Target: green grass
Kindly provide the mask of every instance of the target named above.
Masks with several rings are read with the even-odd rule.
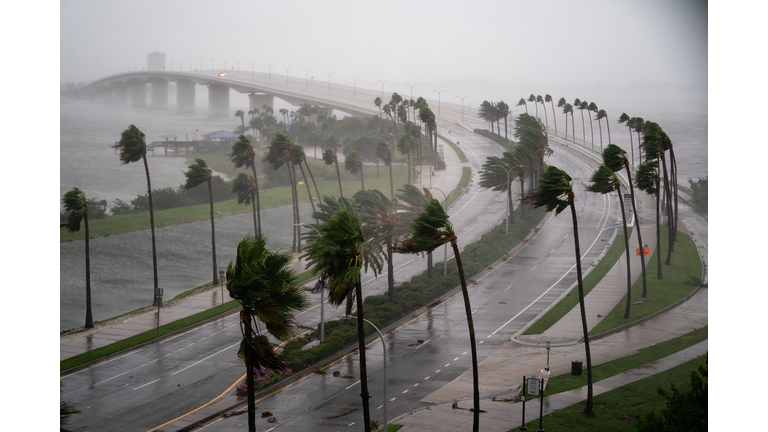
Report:
[[[637,417],[643,417],[653,410],[658,411],[666,407],[666,400],[656,392],[660,387],[668,391],[672,382],[679,389],[687,391],[690,387],[691,373],[697,370],[699,366],[706,364],[706,354],[668,370],[593,397],[593,404],[594,417],[588,417],[583,414],[586,400],[561,410],[556,411],[544,417],[541,425],[545,430],[556,431],[590,432],[595,431],[636,431]],[[527,423],[528,430],[536,430],[539,426],[539,419]],[[635,417],[628,421],[623,417],[629,413]],[[538,410],[538,404],[534,403],[530,408]],[[508,432],[514,432],[519,430],[517,426]],[[708,378],[702,378],[706,384]]]
[[[144,213],[112,216],[102,219],[88,221],[91,238],[150,229],[148,212]],[[154,211],[156,228],[210,219],[210,208],[208,204]],[[334,166],[327,166],[321,161],[308,159],[321,195],[326,196],[338,196],[338,183]],[[291,201],[290,186],[285,186],[260,191],[260,204],[262,210],[290,205]],[[364,169],[366,189],[378,189],[385,192],[390,190],[389,169],[382,164],[377,177],[375,165],[366,165]],[[252,205],[239,204],[235,198],[214,204],[214,211],[222,213],[216,217],[222,217],[252,212]],[[362,188],[358,176],[347,173],[341,166],[342,190],[345,196],[350,196]],[[393,165],[393,174],[395,191],[407,182],[407,166]],[[60,242],[64,242],[84,239],[84,229],[70,235],[63,228],[60,232]],[[302,183],[299,187],[299,202],[308,204],[309,200],[306,191],[306,187]],[[307,172],[307,179],[310,183],[313,197],[317,205],[314,188]],[[304,181],[299,172],[299,181]],[[180,183],[184,177],[180,175]],[[209,158],[214,155],[205,155]]]
[[[623,235],[618,235],[606,254],[589,274],[583,279],[583,287],[585,296],[599,283],[622,256],[625,249],[625,244]],[[575,288],[542,317],[522,333],[526,335],[540,334],[548,329],[579,304],[578,292],[578,288],[574,287]],[[627,229],[631,236],[632,228]]]
[[[441,135],[438,134],[438,137],[442,140],[449,144],[452,148],[457,154],[461,162],[465,163],[470,161],[469,160],[465,154],[455,143]]]
[[[469,184],[471,177],[472,171],[470,167],[463,167],[462,176],[456,188],[466,189]],[[449,207],[453,202],[454,202],[461,197],[462,194],[456,192],[452,193],[448,192],[450,195],[447,201]]]
[[[388,423],[387,426],[387,432],[395,432],[399,430],[404,426],[402,425],[400,425]],[[381,431],[383,432],[383,429],[378,429],[377,432]]]
[[[629,320],[623,318],[626,306],[626,295],[615,307],[589,334],[596,335],[655,313],[681,300],[697,288],[702,272],[702,264],[695,244],[689,235],[679,232],[670,266],[664,265],[668,247],[667,227],[662,227],[661,236],[661,244],[650,258],[646,266],[647,298],[642,298],[642,276],[638,278],[632,286],[632,302],[643,301],[642,305],[631,305]],[[663,280],[657,279],[657,263],[656,256],[658,252],[662,252],[662,262]]]

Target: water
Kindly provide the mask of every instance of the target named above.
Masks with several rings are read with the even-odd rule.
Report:
[[[148,141],[161,141],[166,134],[175,134],[182,140],[193,136],[220,130],[233,130],[240,122],[239,118],[209,119],[206,110],[198,108],[198,114],[176,115],[171,107],[167,113],[159,114],[150,110],[85,103],[62,103],[60,117],[61,123],[60,196],[75,186],[85,190],[88,197],[106,199],[110,208],[116,197],[127,202],[146,191],[146,180],[143,162],[120,165],[118,156],[109,146],[119,139],[121,131],[132,123],[145,133]],[[153,287],[150,230],[91,239],[91,278],[94,320],[102,320],[151,304]],[[156,229],[159,282],[167,300],[190,288],[212,280],[210,220]],[[688,178],[696,179],[708,175],[707,113],[684,110],[670,111],[635,108],[631,104],[615,109],[605,108],[611,119],[611,140],[629,152],[629,134],[626,127],[615,122],[621,111],[659,123],[674,141],[681,183],[685,185]],[[85,313],[85,278],[83,241],[60,244],[60,330],[83,326]],[[216,220],[217,259],[220,268],[234,259],[236,243],[252,230],[252,215],[244,214]],[[147,156],[153,189],[178,186],[185,180],[182,171],[188,166],[184,157],[164,157],[158,151],[158,156]],[[289,249],[291,240],[290,208],[262,211],[262,221],[273,249]],[[249,110],[247,97],[232,92],[231,111],[238,109]],[[576,136],[582,136],[580,113],[576,111]],[[309,219],[311,208],[306,204],[302,209],[302,221]],[[558,130],[564,127],[564,118],[556,107]],[[598,127],[594,122],[595,141],[599,142]],[[586,136],[590,139],[589,124],[586,120]],[[276,99],[275,111],[282,107]],[[604,143],[608,142],[604,123]],[[551,110],[548,121],[552,127]]]

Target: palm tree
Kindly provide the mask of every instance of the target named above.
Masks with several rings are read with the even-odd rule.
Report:
[[[211,225],[212,260],[213,268],[213,285],[218,285],[218,278],[216,254],[214,216],[213,200],[211,182],[212,172],[203,159],[197,158],[194,164],[189,165],[188,171],[184,172],[186,179],[184,186],[185,189],[191,189],[204,183],[208,185]]]
[[[626,157],[626,151],[613,144],[609,144],[602,154],[603,163],[615,172],[621,170],[622,168],[626,169],[627,178],[631,194],[632,205],[639,247],[643,252],[642,232],[641,234],[640,223],[636,207],[632,177],[628,160]],[[642,254],[640,256],[643,285],[643,289],[642,298],[647,297],[646,270],[645,260]]]
[[[582,119],[583,142],[585,144],[586,144],[585,135],[585,126],[583,112],[588,106],[586,103],[581,101],[577,98],[576,100],[575,98],[574,104],[575,108],[580,110]]]
[[[656,237],[657,245],[661,245],[660,230],[660,177],[658,169],[658,161],[648,161],[639,165],[636,175],[636,183],[638,188],[653,196],[656,201]],[[657,260],[657,279],[662,280],[663,276],[661,260],[661,254],[656,252]]]
[[[388,143],[381,141],[377,144],[376,153],[376,157],[381,160],[389,167],[390,179],[391,192],[390,199],[394,199],[393,177],[392,168],[392,151]]]
[[[532,93],[527,100],[533,103],[535,108],[536,117],[538,120],[538,111],[536,102],[536,98]]]
[[[510,113],[510,109],[509,105],[502,100],[496,104],[496,106],[499,116],[505,120],[505,139],[508,139],[508,125],[507,121]]]
[[[638,149],[639,147],[638,155],[638,159],[642,161],[642,147],[643,147],[640,135],[644,130],[645,122],[643,118],[639,117],[634,117],[630,120],[632,120],[632,126],[637,135],[638,139]],[[632,165],[633,170],[635,166],[634,155],[633,157]]]
[[[306,161],[306,157],[303,149],[304,148],[293,143],[292,148],[293,165],[298,166],[302,175],[303,180],[308,192],[308,195],[313,211],[315,211],[315,207],[310,188],[307,178],[302,165]],[[318,200],[319,198],[319,192],[318,194]]]
[[[301,244],[298,237],[299,227],[300,222],[299,218],[297,184],[295,176],[295,169],[293,165],[293,158],[292,154],[293,144],[283,133],[276,133],[274,138],[271,142],[267,152],[263,157],[263,162],[267,163],[276,171],[285,164],[288,171],[293,198],[293,208],[294,220],[293,225],[294,237],[292,247],[293,252],[301,252]]]
[[[566,116],[566,128],[565,126],[566,134],[566,140],[567,138],[567,123],[568,113],[573,114],[573,106],[567,103],[565,103],[563,107],[563,112]],[[572,122],[572,135],[575,141],[575,131],[573,125],[573,119]]]
[[[403,184],[402,188],[398,192],[397,197],[402,209],[404,210],[403,216],[407,218],[409,222],[417,215],[424,212],[428,203],[433,197],[428,188],[424,187],[422,193],[417,186],[409,184]],[[427,267],[428,279],[433,279],[433,256],[431,251],[427,253]]]
[[[545,112],[545,122],[547,129],[548,127],[548,116],[546,112],[545,106],[545,102],[541,95],[537,95],[536,100],[537,103],[541,103],[543,107],[543,111]]]
[[[474,411],[473,432],[479,432],[479,416],[480,412],[479,385],[477,353],[473,320],[469,296],[463,267],[457,242],[457,237],[448,216],[437,199],[431,199],[427,205],[425,211],[414,218],[412,225],[412,234],[397,245],[394,250],[403,253],[417,253],[430,252],[445,243],[450,242],[456,259],[465,307],[472,355]]]
[[[578,230],[578,224],[574,200],[575,195],[572,186],[572,178],[565,172],[554,166],[547,166],[537,189],[526,197],[525,200],[533,203],[536,208],[545,206],[548,212],[554,210],[557,215],[570,206],[574,231],[574,238],[579,300],[581,314],[587,364],[588,386],[588,392],[584,414],[593,415],[593,393],[591,359],[584,298]]]
[[[590,102],[587,108],[589,112],[593,112],[597,113],[598,112],[598,108],[596,104],[594,102]],[[591,140],[593,144],[594,143],[593,124],[591,115],[588,114],[588,117],[590,120]],[[601,150],[602,152],[602,147]]]
[[[600,135],[601,151],[602,153],[603,148],[602,129],[600,120],[604,118],[606,118],[606,123],[608,123],[607,120],[607,115],[604,110],[600,109],[597,113],[595,118],[598,120],[599,129]],[[609,137],[609,141],[610,143],[610,139]]]
[[[251,168],[253,176],[255,204],[254,211],[254,234],[261,234],[260,209],[260,202],[258,180],[256,170],[256,151],[248,139],[244,136],[240,135],[237,140],[232,146],[231,153],[227,155],[229,161],[233,162],[235,168]],[[238,201],[241,203],[244,201]]]
[[[386,246],[388,273],[388,300],[394,304],[394,279],[393,256],[393,243],[409,229],[401,218],[400,205],[397,199],[390,200],[380,191],[375,189],[366,191],[362,190],[357,192],[354,196],[355,202],[360,205],[363,213],[363,232],[368,241],[373,241],[379,243],[383,242]]]
[[[609,123],[607,118],[607,114],[604,109],[600,109],[596,118],[599,120],[600,119],[605,118],[606,123],[608,132],[609,139],[608,137],[608,142],[611,143],[610,130]]]
[[[557,134],[556,122],[556,118],[554,108],[553,98],[548,94],[546,94],[545,97],[545,102],[550,102],[551,104],[552,109],[553,113],[553,118],[555,129],[555,133]]]
[[[526,115],[528,113],[527,108],[527,104],[525,98],[521,98],[516,105],[517,106],[525,106],[526,111]]]
[[[120,141],[111,147],[120,151],[120,160],[123,165],[140,160],[143,160],[147,182],[150,217],[152,252],[154,287],[154,306],[158,305],[158,298],[157,294],[159,291],[158,281],[157,262],[154,216],[152,193],[150,178],[146,156],[146,146],[145,135],[135,126],[131,124],[129,127],[122,132]]]
[[[62,202],[67,216],[66,222],[60,225],[61,228],[66,228],[69,233],[79,232],[80,228],[80,222],[83,221],[85,228],[85,256],[86,278],[86,310],[85,329],[94,328],[92,310],[90,276],[89,232],[88,219],[89,202],[86,197],[84,191],[76,187],[64,194]]]
[[[507,195],[509,218],[509,222],[514,224],[514,207],[511,194],[511,183],[515,178],[511,165],[505,160],[507,156],[511,157],[513,155],[509,152],[503,152],[503,158],[492,156],[488,157],[482,167],[480,174],[481,178],[479,184],[482,188],[490,188],[495,191],[505,191]]]
[[[622,218],[626,256],[627,280],[627,298],[624,319],[629,319],[631,303],[631,284],[630,261],[629,234],[627,230],[626,214],[624,207],[623,195],[621,189],[621,184],[618,177],[615,172],[605,165],[600,165],[597,170],[593,173],[590,185],[586,188],[593,192],[605,194],[616,191],[619,197]]]
[[[616,121],[621,124],[626,123],[629,130],[630,138],[630,147],[632,159],[632,164],[634,167],[634,158],[633,147],[634,149],[632,132],[634,127],[634,122],[633,118],[630,118],[626,113],[622,113],[620,117]]]
[[[493,127],[493,123],[496,118],[496,108],[490,101],[484,100],[480,105],[478,109],[478,116],[490,124],[490,128],[492,133],[494,132]]]
[[[322,199],[321,198],[318,187],[314,178],[313,174],[312,174],[310,166],[307,161],[306,155],[302,147],[299,153],[303,163],[306,167],[314,186],[317,195],[316,195],[318,200]]]
[[[233,116],[238,117],[241,119],[241,130],[244,131],[245,131],[244,120],[244,114],[245,114],[243,110],[236,110],[235,115]]]
[[[247,371],[246,377],[248,396],[248,419],[249,431],[255,431],[255,394],[254,369],[265,368],[281,372],[287,369],[287,365],[274,351],[267,336],[258,331],[254,331],[254,321],[258,320],[264,323],[267,331],[278,340],[285,341],[293,337],[298,323],[294,319],[295,313],[307,308],[310,304],[290,265],[292,259],[290,253],[269,251],[266,247],[267,240],[265,236],[247,234],[237,247],[236,262],[230,262],[227,268],[227,288],[231,297],[241,304],[240,326],[243,337],[237,356],[245,363]]]
[[[363,161],[355,150],[346,157],[344,164],[345,164],[345,169],[352,174],[360,174],[360,177],[362,190],[365,190],[364,186],[363,169]]]
[[[342,187],[340,177],[340,173],[338,165],[338,159],[334,150],[330,149],[325,149],[323,153],[323,159],[325,164],[328,165],[334,164],[336,168],[339,187],[340,197],[343,197]]]
[[[364,431],[370,432],[370,422],[369,395],[367,379],[366,354],[361,274],[370,267],[376,275],[382,271],[381,246],[374,242],[366,242],[359,220],[349,210],[340,210],[324,224],[318,226],[321,237],[308,245],[304,256],[311,267],[313,276],[319,276],[312,292],[327,290],[329,303],[338,307],[350,294],[357,301],[358,346],[361,389],[360,395],[362,400],[364,417]]]
[[[664,187],[666,211],[668,216],[669,236],[667,256],[665,262],[666,265],[670,265],[674,241],[673,232],[671,196],[670,192],[670,180],[668,175],[664,145],[661,143],[669,139],[665,132],[656,123],[648,122],[649,124],[646,130],[643,145],[646,155],[647,160],[660,159],[664,177]]]
[[[236,194],[237,198],[239,204],[252,204],[253,213],[254,233],[259,234],[257,219],[256,214],[257,214],[256,203],[256,188],[254,178],[244,173],[239,173],[237,177],[232,180],[232,192]]]

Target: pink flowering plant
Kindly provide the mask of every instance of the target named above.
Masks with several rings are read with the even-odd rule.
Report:
[[[260,390],[275,382],[279,381],[292,374],[292,369],[288,365],[283,362],[286,367],[286,369],[281,373],[265,367],[254,368],[254,376],[255,390]],[[248,386],[246,382],[236,388],[235,394],[238,396],[247,396]]]

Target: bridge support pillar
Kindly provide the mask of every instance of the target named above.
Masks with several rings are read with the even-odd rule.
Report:
[[[167,109],[168,105],[168,81],[158,81],[150,83],[151,89],[151,108],[154,109],[163,110]]]
[[[196,90],[196,84],[191,81],[177,81],[177,111],[186,113],[195,112]]]
[[[249,109],[256,109],[263,110],[263,105],[268,105],[274,108],[274,95],[264,94],[249,93]]]
[[[227,86],[216,84],[208,84],[209,102],[208,106],[209,110],[209,117],[229,117],[229,98],[230,88]]]
[[[130,102],[131,106],[138,107],[142,107],[146,106],[146,83],[139,83],[137,84],[131,84],[130,87]]]
[[[332,117],[334,109],[335,108],[329,107],[323,107],[324,112],[325,110],[326,117]]]
[[[127,87],[114,87],[112,93],[112,103],[119,105],[126,105],[128,102],[128,98]]]

